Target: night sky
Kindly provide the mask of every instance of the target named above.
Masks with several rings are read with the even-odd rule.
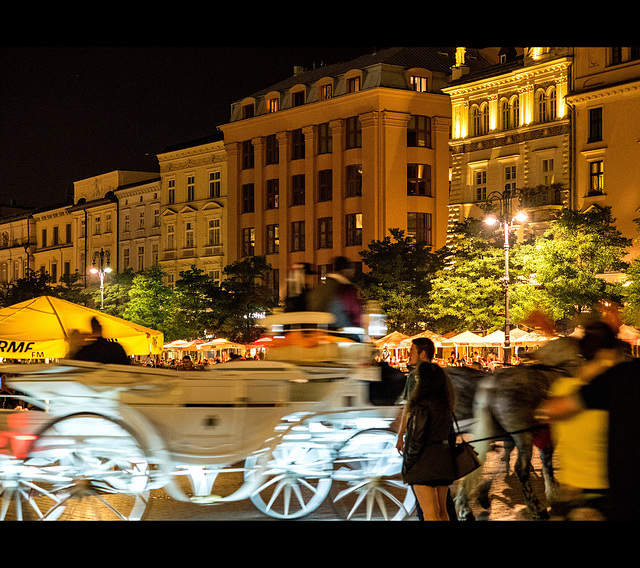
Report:
[[[74,181],[120,169],[158,171],[156,154],[171,145],[192,141],[216,133],[217,126],[228,122],[231,103],[293,75],[293,65],[311,66],[348,60],[377,49],[372,47],[175,47],[158,48],[136,47],[48,48],[0,47],[0,205],[14,200],[20,205],[42,207],[59,205],[72,195]]]

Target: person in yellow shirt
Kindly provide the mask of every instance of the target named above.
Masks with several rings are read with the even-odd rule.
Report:
[[[606,498],[608,487],[607,462],[608,412],[601,410],[588,410],[570,418],[552,423],[552,434],[556,447],[555,453],[558,463],[557,477],[559,482],[558,495],[552,506],[553,517],[569,520],[606,520]],[[613,330],[605,322],[595,322],[586,326],[579,344],[580,353],[584,359],[575,376],[561,378],[553,383],[550,394],[553,398],[572,394],[585,384],[622,360],[623,350]]]

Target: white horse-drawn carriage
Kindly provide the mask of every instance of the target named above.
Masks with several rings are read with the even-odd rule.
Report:
[[[396,436],[389,428],[399,411],[392,401],[382,405],[371,404],[371,386],[380,384],[380,369],[373,361],[371,344],[349,340],[314,326],[325,323],[325,315],[302,314],[283,320],[295,329],[274,338],[267,360],[227,362],[205,371],[173,371],[133,366],[105,365],[66,360],[54,365],[37,364],[4,366],[0,372],[9,374],[9,384],[38,409],[0,411],[0,518],[32,519],[105,518],[143,519],[152,491],[163,489],[174,499],[206,504],[250,499],[261,512],[276,518],[293,519],[315,511],[329,497],[351,518],[405,518],[414,509],[413,493],[400,483],[401,458],[395,448]],[[216,495],[216,484],[224,473],[242,473],[243,482],[227,496]],[[306,321],[304,330],[296,325]]]

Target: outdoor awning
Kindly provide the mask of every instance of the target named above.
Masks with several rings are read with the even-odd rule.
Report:
[[[374,342],[377,348],[382,348],[386,345],[388,349],[397,349],[402,347],[401,342],[410,337],[397,331],[394,331],[375,341]]]
[[[454,345],[467,346],[480,345],[484,339],[482,337],[469,331],[464,332],[450,338],[443,340],[443,344],[448,345]]]
[[[91,332],[90,320],[95,316],[102,326],[103,337],[119,343],[128,355],[137,355],[158,354],[162,352],[163,342],[163,334],[159,332],[114,316],[57,298],[48,296],[41,296],[0,310],[0,357],[26,359],[64,358],[68,356],[75,331],[86,334]]]
[[[412,336],[406,339],[401,342],[401,347],[408,349],[412,348],[411,347],[412,340],[419,338],[426,337],[432,340],[435,347],[441,347],[443,342],[445,341],[445,338],[431,331],[426,330],[418,334]]]

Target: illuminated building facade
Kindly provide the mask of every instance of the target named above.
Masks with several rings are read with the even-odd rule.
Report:
[[[610,206],[618,228],[624,236],[635,239],[628,261],[640,254],[640,244],[637,239],[638,231],[634,219],[640,217],[640,151],[638,133],[640,129],[640,47],[576,47],[573,68],[573,89],[567,101],[574,110],[574,153],[573,174],[575,181],[574,208],[581,211],[594,207]]]
[[[168,285],[173,286],[178,279],[181,271],[188,271],[192,265],[201,270],[216,282],[221,282],[223,269],[228,263],[226,255],[227,191],[227,166],[225,150],[221,137],[218,133],[210,139],[173,146],[158,154],[162,187],[160,209],[161,234],[160,239],[160,263],[166,275]]]
[[[64,281],[65,276],[71,276],[76,270],[75,252],[73,233],[74,217],[68,210],[68,206],[64,206],[33,212],[33,220],[35,227],[35,246],[32,251],[32,257],[31,268],[50,274],[52,285],[57,285]]]
[[[450,84],[442,90],[451,96],[452,114],[451,154],[452,164],[449,212],[451,223],[470,217],[483,218],[482,207],[492,191],[502,192],[506,189],[526,189],[523,204],[529,219],[519,230],[519,236],[538,235],[544,231],[551,212],[570,204],[571,124],[565,98],[569,91],[572,48],[482,48],[480,52],[489,65],[475,72],[469,69],[469,60],[464,48],[459,48]]]
[[[161,228],[160,221],[161,185],[159,176],[148,181],[136,183],[119,188],[116,192],[118,200],[118,231],[119,235],[118,244],[118,264],[120,272],[129,269],[135,272],[143,271],[160,262],[160,236]]]
[[[17,280],[25,276],[27,269],[33,268],[33,256],[36,246],[36,226],[31,210],[17,207],[0,207],[0,286]]]
[[[228,262],[252,255],[265,255],[274,270],[272,283],[282,299],[286,292],[286,278],[289,268],[297,262],[307,262],[317,267],[321,276],[330,270],[332,259],[340,254],[357,263],[368,242],[388,237],[390,228],[398,228],[438,249],[445,244],[447,221],[449,158],[448,140],[451,121],[450,99],[442,91],[454,62],[455,48],[392,48],[340,64],[306,70],[296,68],[293,76],[232,104],[230,122],[221,126],[228,162]]]

